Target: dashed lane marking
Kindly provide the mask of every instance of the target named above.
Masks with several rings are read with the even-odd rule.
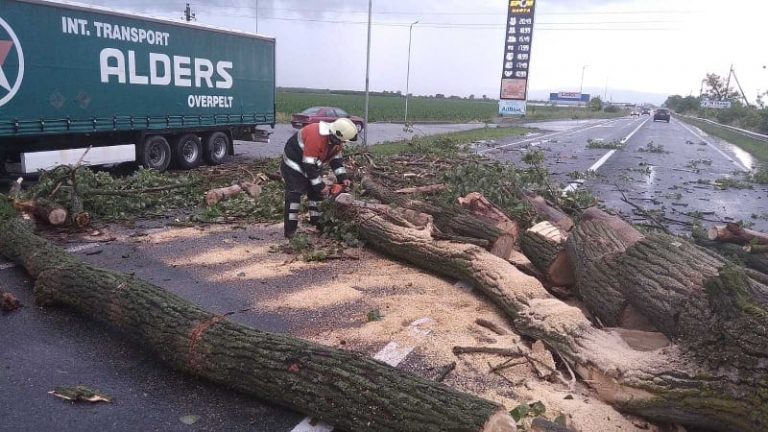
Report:
[[[520,145],[536,141],[539,141],[558,136],[573,133],[581,132],[595,128],[600,127],[626,119],[618,119],[610,120],[582,128],[576,128],[572,129],[533,137],[507,144],[479,151],[478,154],[483,154],[508,147],[513,146]]]
[[[609,151],[605,154],[588,169],[588,171],[596,171],[616,153],[616,149]],[[650,119],[650,117],[636,127],[633,131],[620,141],[621,144],[626,144]],[[563,194],[567,194],[569,192],[573,192],[579,188],[584,181],[580,181],[571,183],[563,189]]]

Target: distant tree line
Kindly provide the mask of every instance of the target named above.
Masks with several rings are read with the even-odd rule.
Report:
[[[733,89],[725,79],[715,74],[707,74],[702,81],[702,91],[700,97],[675,95],[669,96],[663,105],[677,113],[710,119],[719,123],[768,134],[768,110],[763,99],[767,93],[757,94],[755,105],[746,105],[741,99],[741,94]],[[704,99],[714,101],[729,101],[732,107],[725,109],[702,108],[701,103]]]
[[[340,95],[345,95],[364,96],[366,92],[357,90],[346,90],[320,89],[297,87],[278,87],[277,90],[282,92],[291,93],[333,94]],[[447,96],[444,94],[438,93],[434,95],[416,96],[412,94],[408,96],[413,97],[433,98],[442,99],[461,99],[479,101],[497,102],[497,99],[491,99],[484,95],[480,98],[476,98],[474,94],[464,97],[453,95]],[[404,97],[403,93],[400,91],[388,91],[372,91],[368,93],[372,96],[387,97]]]

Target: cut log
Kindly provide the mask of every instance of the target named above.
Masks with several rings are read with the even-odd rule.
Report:
[[[90,226],[92,219],[90,213],[86,212],[80,212],[72,215],[74,216],[72,217],[74,226],[81,229]]]
[[[549,222],[545,221],[537,224],[524,232],[521,238],[521,247],[523,252],[551,285],[567,287],[575,284],[575,276],[565,249],[567,234]]]
[[[746,252],[752,254],[763,254],[768,253],[768,245],[764,244],[749,244],[745,246],[744,245],[743,250]]]
[[[768,234],[752,230],[746,229],[737,224],[732,223],[724,226],[715,226],[709,229],[708,234],[709,240],[713,240],[721,242],[725,242],[743,245],[754,243],[752,244],[768,245]]]
[[[252,182],[246,182],[244,181],[239,183],[239,186],[250,196],[254,198],[259,197],[262,191],[262,187],[260,184]]]
[[[447,189],[447,185],[443,184],[436,184],[432,185],[415,187],[404,188],[396,190],[395,193],[402,194],[419,194],[417,193],[428,194],[441,192]]]
[[[519,333],[544,342],[559,354],[604,400],[621,410],[658,420],[718,430],[758,432],[768,429],[768,383],[764,366],[768,359],[766,320],[768,313],[768,289],[736,269],[721,267],[715,257],[683,240],[666,236],[645,238],[641,236],[633,243],[627,241],[638,235],[608,236],[606,245],[610,251],[624,249],[610,260],[616,267],[615,277],[623,282],[614,289],[645,314],[675,345],[651,351],[634,350],[617,333],[596,329],[580,310],[551,297],[537,280],[521,273],[510,264],[479,247],[436,241],[425,232],[396,226],[377,214],[363,211],[355,219],[360,232],[369,245],[422,268],[468,283],[488,296],[513,322]],[[594,231],[609,232],[610,221],[590,220]],[[597,242],[584,241],[591,251],[588,257],[604,257]],[[579,237],[589,240],[588,230]],[[580,240],[571,246],[579,249]]]
[[[240,185],[236,184],[231,186],[221,188],[213,189],[205,193],[205,199],[206,205],[211,206],[216,204],[221,201],[235,196],[240,194],[244,189]]]
[[[60,205],[52,201],[42,198],[37,198],[37,199],[29,201],[14,202],[14,207],[18,210],[33,215],[38,219],[50,225],[57,226],[64,225],[67,221],[68,211]]]
[[[518,195],[520,199],[530,205],[540,218],[551,223],[555,226],[566,232],[570,231],[574,225],[571,218],[560,210],[551,205],[541,196],[531,193],[524,192]]]
[[[94,267],[84,263],[32,233],[25,222],[14,218],[0,221],[0,252],[23,266],[36,281],[34,291],[37,302],[42,305],[62,304],[99,321],[130,338],[176,369],[301,412],[350,431],[466,431],[507,432],[516,430],[511,417],[499,405],[399,370],[365,356],[318,345],[284,335],[259,331],[228,320],[226,316],[209,313],[173,294],[130,275]]]
[[[467,210],[441,207],[418,200],[411,200],[393,192],[369,177],[364,177],[362,181],[363,186],[369,195],[385,204],[391,204],[395,206],[413,210],[417,212],[429,214],[433,217],[435,226],[442,232],[486,240],[493,244],[502,234],[501,230],[471,214]]]
[[[768,274],[768,254],[758,253],[752,253],[744,249],[744,247],[731,243],[723,243],[705,239],[697,238],[696,243],[701,246],[706,248],[735,261],[740,262],[749,268],[763,273]]]
[[[519,241],[520,231],[518,223],[510,218],[499,208],[478,192],[474,192],[458,199],[459,206],[467,210],[472,214],[482,220],[497,227],[502,233],[493,243],[490,251],[495,255],[507,260],[511,259]]]
[[[628,302],[621,286],[620,276],[615,265],[616,258],[623,254],[630,246],[644,237],[630,225],[619,218],[608,214],[596,208],[589,208],[582,216],[581,223],[571,232],[566,245],[567,256],[574,270],[578,295],[585,303],[587,307],[599,320],[602,324],[611,327],[629,327],[629,321],[626,317],[631,317],[634,325],[628,328],[653,331],[653,326],[632,310],[633,308]]]

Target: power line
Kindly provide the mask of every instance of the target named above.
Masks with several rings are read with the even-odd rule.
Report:
[[[599,27],[594,28],[584,27],[554,27],[558,26],[589,25],[643,24],[668,23],[676,23],[674,21],[597,21],[595,22],[541,22],[535,24],[537,30],[562,30],[585,31],[666,31],[675,30],[670,28],[639,28],[635,27],[629,28],[621,28]],[[426,22],[419,25],[420,28],[484,29],[503,29],[507,27],[503,24],[477,23],[444,23],[436,22],[432,23]],[[263,16],[259,19],[295,22],[302,22],[336,24],[355,25],[367,25],[366,21],[334,20],[307,18],[268,17]],[[410,23],[384,22],[373,22],[372,25],[383,27],[408,27]],[[216,15],[227,16],[252,17],[251,15],[220,14]]]
[[[598,11],[580,12],[537,12],[537,16],[572,16],[595,15],[636,15],[640,14],[651,15],[667,14],[674,15],[691,14],[692,11],[651,10],[647,11],[606,11],[602,12]],[[423,16],[427,15],[436,16],[499,16],[507,14],[505,9],[498,12],[433,12],[411,11],[386,11],[374,12],[373,15],[403,15],[407,16],[418,15]],[[294,8],[269,8],[259,9],[262,11],[280,11],[300,13],[313,13],[362,14],[367,14],[367,11],[359,10],[341,10],[336,12],[326,9],[306,9],[299,7]],[[243,9],[254,10],[253,6],[237,6],[236,9]]]

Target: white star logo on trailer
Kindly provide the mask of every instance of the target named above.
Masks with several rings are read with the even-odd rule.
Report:
[[[0,39],[0,108],[12,99],[18,91],[21,85],[24,73],[24,58],[20,43],[15,33],[7,22],[0,18],[0,29],[5,30],[10,40]],[[18,65],[15,71],[10,71],[6,64],[5,64],[10,55],[14,50],[16,54]],[[14,76],[11,72],[16,72]]]
[[[2,67],[6,58],[10,51],[13,46],[13,41],[4,41],[0,40],[0,87],[4,89],[9,92],[11,91],[11,87],[5,74]]]

